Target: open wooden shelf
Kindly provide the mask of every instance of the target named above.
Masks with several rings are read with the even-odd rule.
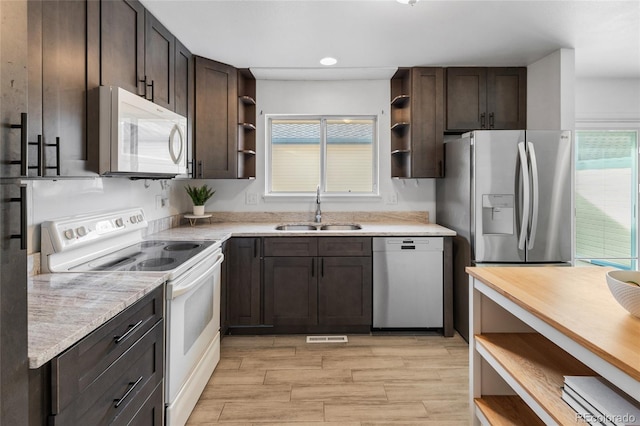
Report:
[[[393,155],[406,154],[410,154],[411,152],[411,150],[409,149],[396,149],[398,150],[394,150],[390,153]]]
[[[408,102],[410,100],[410,96],[407,94],[401,94],[394,97],[391,102],[391,106],[397,107],[400,108],[404,107]]]
[[[256,126],[252,123],[248,123],[244,122],[245,123],[239,123],[240,126],[246,130],[256,130]]]
[[[544,426],[544,422],[526,405],[522,399],[515,395],[495,396],[490,395],[474,399],[474,404],[489,425],[498,426]]]
[[[251,96],[245,95],[241,95],[243,96],[239,96],[239,98],[240,102],[246,105],[255,105],[256,103],[255,99]]]
[[[256,152],[253,150],[239,150],[238,152],[242,154],[249,155],[256,155]]]
[[[503,378],[508,383],[515,382],[514,391],[524,398],[523,392],[529,397],[544,411],[559,424],[571,424],[576,423],[576,412],[561,399],[562,388],[565,375],[582,376],[592,376],[597,375],[591,369],[538,333],[490,333],[475,336],[478,351],[481,355]],[[497,411],[509,410],[508,406]],[[493,404],[499,403],[493,400]]]
[[[391,127],[391,130],[400,130],[405,128],[409,126],[411,124],[407,122],[396,122],[398,123],[394,123]]]

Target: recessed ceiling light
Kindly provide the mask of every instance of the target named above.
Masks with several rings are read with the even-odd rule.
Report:
[[[402,4],[408,4],[412,6],[418,2],[420,0],[395,0],[398,2]]]
[[[326,58],[322,58],[320,61],[321,64],[327,66],[335,65],[337,63],[337,59],[336,59],[332,57],[324,57]]]

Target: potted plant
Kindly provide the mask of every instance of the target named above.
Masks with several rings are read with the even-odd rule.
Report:
[[[192,200],[193,204],[193,214],[197,216],[203,216],[205,211],[204,209],[206,201],[214,195],[215,190],[210,189],[206,184],[200,187],[187,185],[185,188],[186,191]]]

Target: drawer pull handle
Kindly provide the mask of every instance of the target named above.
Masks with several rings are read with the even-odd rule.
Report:
[[[129,385],[130,387],[122,397],[118,399],[115,399],[114,402],[115,402],[114,407],[117,408],[123,403],[136,387],[143,379],[143,376],[141,376],[134,382],[130,382]]]
[[[128,330],[121,336],[114,336],[115,341],[116,345],[125,339],[137,328],[141,325],[143,321],[139,320],[136,324],[132,325],[130,325]]]

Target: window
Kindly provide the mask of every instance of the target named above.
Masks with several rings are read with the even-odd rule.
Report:
[[[576,222],[576,261],[612,266],[625,269],[635,269],[637,265],[637,218],[636,211],[638,184],[637,166],[638,154],[638,131],[585,130],[576,132],[576,163],[575,186]]]
[[[371,116],[338,117],[280,116],[268,117],[269,154],[267,168],[267,193],[272,194],[302,194],[315,193],[319,185],[323,193],[337,195],[377,195],[377,157],[376,118]]]

